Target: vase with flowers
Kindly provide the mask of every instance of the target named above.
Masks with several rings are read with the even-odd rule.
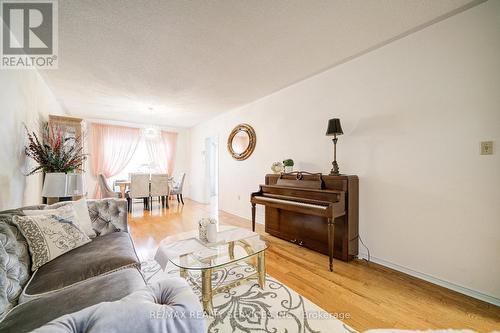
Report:
[[[60,198],[57,200],[70,200],[74,195],[79,196],[84,194],[82,175],[84,162],[88,156],[83,151],[83,145],[80,137],[65,137],[62,130],[56,128],[45,124],[42,129],[40,136],[35,131],[31,131],[25,126],[27,138],[27,143],[24,149],[26,156],[35,161],[37,165],[27,171],[26,175],[32,175],[38,173],[43,173],[43,185],[42,194],[44,203],[48,203],[48,198]]]
[[[83,172],[83,164],[87,157],[83,150],[82,138],[78,137],[71,137],[65,138],[62,131],[45,123],[40,138],[35,131],[31,131],[25,126],[28,144],[24,147],[26,156],[34,160],[37,164],[37,166],[28,171],[27,175],[32,175],[39,172],[48,173],[60,173]]]

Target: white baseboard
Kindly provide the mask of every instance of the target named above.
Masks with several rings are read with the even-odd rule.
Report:
[[[370,261],[381,265],[393,269],[429,282],[466,295],[486,302],[500,307],[500,299],[462,286],[434,277],[425,273],[419,272],[409,268],[396,264],[390,262],[370,255]],[[358,257],[362,259],[368,259],[367,253],[359,253]]]

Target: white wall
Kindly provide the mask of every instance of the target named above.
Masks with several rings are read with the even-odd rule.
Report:
[[[360,233],[375,259],[386,264],[424,274],[428,278],[470,289],[472,293],[483,293],[483,300],[490,296],[500,298],[500,162],[500,1],[489,1],[480,5],[269,96],[194,127],[191,132],[191,198],[203,201],[204,168],[203,161],[204,138],[218,135],[220,151],[220,209],[249,219],[250,215],[249,195],[263,182],[272,162],[292,157],[297,163],[296,169],[328,173],[332,157],[332,140],[324,135],[328,118],[337,117],[341,119],[345,134],[339,138],[338,156],[341,172],[360,175]],[[254,153],[247,161],[234,161],[225,150],[227,136],[235,125],[242,122],[250,123],[257,132],[257,145]],[[495,140],[495,155],[479,156],[480,140]]]
[[[176,177],[183,172],[188,172],[190,166],[189,162],[190,156],[189,152],[190,148],[190,133],[189,129],[184,128],[161,126],[162,130],[174,132],[178,133],[177,140],[177,146],[175,163],[173,171],[173,175]],[[90,124],[93,122],[132,127],[141,127],[141,125],[125,122],[106,120],[86,119],[86,124],[87,128],[86,135],[86,144],[87,150],[91,155],[91,128]],[[97,180],[92,173],[89,160],[86,164],[85,170],[86,172],[86,185],[89,197],[93,197]],[[185,198],[189,198],[189,190],[190,177],[188,173],[185,182],[185,190],[183,194]]]
[[[39,130],[42,122],[48,120],[48,114],[64,114],[51,92],[38,72],[34,70],[0,70],[0,190],[0,210],[19,207],[24,205],[41,203],[41,178],[40,174],[27,177],[24,174],[29,166],[33,166],[33,163],[29,164],[26,160],[23,149],[26,137],[23,126],[23,122],[32,130]]]

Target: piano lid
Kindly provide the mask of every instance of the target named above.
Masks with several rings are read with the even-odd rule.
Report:
[[[295,171],[297,172],[285,173],[281,173],[277,181],[276,185],[286,187],[306,188],[313,189],[324,189],[324,184],[321,173],[311,173],[304,171]]]

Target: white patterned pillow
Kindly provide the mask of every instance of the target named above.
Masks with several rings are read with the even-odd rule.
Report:
[[[92,225],[86,199],[84,198],[77,201],[69,201],[59,202],[55,204],[49,206],[43,207],[45,209],[23,210],[24,215],[30,216],[37,215],[41,215],[52,214],[60,208],[68,205],[73,207],[77,219],[73,221],[76,226],[85,233],[88,237],[92,238],[96,237],[96,234],[92,227]]]
[[[37,270],[40,266],[73,249],[90,242],[89,238],[74,222],[77,218],[74,210],[70,204],[59,208],[52,214],[44,215],[22,216],[14,216],[13,221],[27,240],[32,260],[32,271]]]

